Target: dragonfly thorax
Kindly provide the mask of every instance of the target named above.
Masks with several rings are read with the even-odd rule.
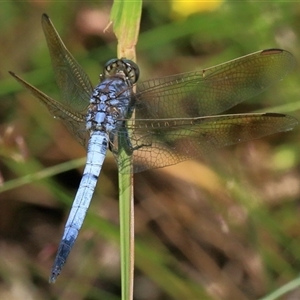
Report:
[[[131,90],[130,85],[126,79],[118,74],[113,77],[106,78],[99,84],[95,88],[93,92],[88,110],[86,117],[86,129],[91,132],[96,131],[104,131],[108,133],[112,132],[117,130],[121,125],[123,121],[128,115],[131,96]]]

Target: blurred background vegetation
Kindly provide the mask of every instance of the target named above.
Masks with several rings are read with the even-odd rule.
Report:
[[[110,153],[107,158],[86,221],[68,261],[55,285],[48,285],[48,277],[67,215],[81,177],[85,151],[69,134],[59,121],[54,120],[40,104],[8,75],[7,71],[12,70],[55,99],[59,98],[40,21],[42,13],[47,13],[70,51],[86,71],[94,85],[98,82],[103,63],[116,55],[116,41],[111,29],[103,32],[109,20],[112,1],[27,1],[23,2],[7,1],[0,3],[0,176],[2,192],[0,198],[0,299],[120,299],[120,276],[118,238],[118,198],[117,167]],[[299,142],[299,127],[292,131],[218,150],[199,161],[189,161],[167,168],[135,174],[136,259],[135,280],[135,300],[200,299],[258,299],[277,290],[282,286],[297,278],[300,270],[300,226],[299,197],[300,193]],[[300,2],[232,2],[146,1],[143,6],[140,35],[137,47],[137,57],[141,72],[141,80],[204,68],[263,49],[280,48],[291,51],[300,62]],[[234,108],[230,112],[262,111],[287,113],[300,119],[300,75],[297,67],[294,73],[262,94]],[[300,289],[296,288],[279,299],[300,299]],[[47,175],[55,165],[57,175]]]

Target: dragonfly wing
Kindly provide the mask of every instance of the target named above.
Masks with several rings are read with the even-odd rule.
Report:
[[[248,114],[224,115],[184,119],[146,120],[136,120],[134,125],[128,124],[129,139],[133,150],[134,172],[138,172],[150,169],[163,167],[175,164],[188,159],[195,158],[210,152],[214,149],[258,138],[278,132],[291,130],[298,123],[296,119],[288,115],[273,113],[259,113],[255,114]]]
[[[67,49],[58,34],[49,17],[45,14],[42,15],[42,25],[48,46],[57,83],[61,92],[62,96],[61,102],[66,105],[71,107],[74,111],[79,112],[86,111],[93,88],[88,76]]]
[[[41,103],[45,105],[48,109],[51,114],[56,118],[60,118],[63,122],[66,127],[83,146],[86,146],[87,134],[85,127],[85,114],[73,111],[69,108],[61,103],[53,99],[42,92],[22,79],[12,72],[9,73],[28,90],[30,91],[32,95],[39,99]]]
[[[186,73],[147,81],[137,84],[136,103],[136,119],[147,119],[196,117],[221,113],[241,102],[251,97],[260,93],[276,82],[285,77],[296,65],[296,61],[292,54],[286,51],[278,49],[271,49],[257,52],[242,57],[201,71]]]

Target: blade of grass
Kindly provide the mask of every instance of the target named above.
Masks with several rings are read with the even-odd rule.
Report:
[[[58,174],[83,166],[85,163],[85,158],[80,158],[74,160],[59,164],[52,167],[47,167],[49,168],[42,169],[39,171],[34,170],[32,173],[25,175],[22,177],[18,177],[17,179],[13,179],[9,181],[4,182],[0,187],[0,193],[3,192],[17,188],[23,185],[31,183],[35,181],[44,179],[49,178]],[[11,169],[12,169],[15,164],[7,163]],[[25,167],[28,172],[28,162]]]
[[[139,32],[139,27],[141,15],[142,4],[142,0],[131,1],[127,0],[123,0],[121,1],[115,1],[112,8],[111,15],[111,21],[113,24],[113,29],[118,41],[117,51],[120,58],[125,57],[134,61],[136,60],[136,56],[135,47],[136,46]]]
[[[300,277],[299,277],[294,280],[293,280],[281,287],[276,290],[270,294],[264,297],[259,299],[260,300],[271,300],[282,299],[279,297],[281,297],[289,292],[293,291],[294,290],[300,286]]]
[[[122,297],[123,300],[129,300],[133,299],[134,258],[134,206],[132,166],[132,158],[125,150],[124,145],[125,141],[119,137],[119,161],[130,161],[126,168],[122,174],[119,169],[119,196],[120,232],[121,266],[121,275]],[[118,57],[120,58],[124,57],[136,61],[135,47],[138,37],[140,20],[141,16],[142,1],[130,1],[124,0],[114,2],[111,14],[111,20],[113,24],[113,29],[118,41]]]
[[[75,165],[80,166],[84,163],[81,159],[75,160],[75,164],[69,162],[49,168],[43,169],[43,167],[36,159],[31,159],[21,164],[17,161],[9,160],[5,161],[5,165],[17,175],[19,179],[15,179],[5,182],[0,188],[0,192],[8,191],[14,188],[18,188],[26,184],[30,184],[34,183],[44,185],[53,193],[53,195],[63,203],[70,206],[70,196],[64,189],[64,188],[51,178],[53,175],[72,169]]]

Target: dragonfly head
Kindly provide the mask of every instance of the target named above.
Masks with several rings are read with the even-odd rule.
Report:
[[[124,74],[125,78],[129,80],[131,84],[132,84],[136,83],[139,77],[139,67],[132,61],[124,58],[120,59],[115,58],[110,60],[105,64],[104,69],[104,77],[107,78],[114,76],[118,74]]]

